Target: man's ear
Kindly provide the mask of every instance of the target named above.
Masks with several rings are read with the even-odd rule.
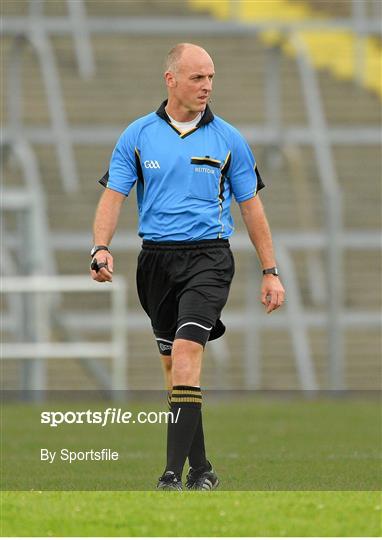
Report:
[[[175,75],[170,71],[166,71],[164,75],[166,86],[172,88],[176,86],[176,82]]]

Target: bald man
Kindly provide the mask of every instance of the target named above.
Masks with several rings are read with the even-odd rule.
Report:
[[[264,186],[251,150],[241,134],[232,126],[212,113],[208,105],[213,86],[214,64],[209,54],[201,47],[188,43],[179,43],[168,53],[164,76],[168,97],[156,111],[134,121],[121,135],[113,151],[108,172],[100,181],[105,188],[97,209],[94,224],[94,246],[91,252],[91,277],[98,282],[112,281],[113,261],[109,246],[116,228],[122,203],[136,184],[139,219],[139,235],[143,241],[137,269],[137,290],[143,308],[149,316],[164,370],[169,396],[169,406],[177,423],[168,423],[166,467],[156,486],[161,490],[182,490],[182,471],[188,457],[190,468],[186,478],[186,488],[194,490],[213,490],[219,485],[219,479],[206,455],[201,411],[202,399],[200,384],[203,353],[207,342],[222,336],[226,328],[220,319],[234,273],[234,261],[228,240],[234,230],[230,208],[233,195],[238,204],[250,238],[257,251],[263,270],[261,300],[268,314],[280,307],[284,300],[284,290],[278,275],[269,226],[258,193]]]

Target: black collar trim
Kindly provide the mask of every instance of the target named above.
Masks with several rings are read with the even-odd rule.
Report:
[[[214,116],[211,110],[207,104],[206,108],[200,120],[194,129],[189,132],[186,132],[187,134],[192,132],[196,129],[205,125],[213,121],[214,120]],[[165,110],[168,100],[164,100],[156,112],[157,115],[164,120],[179,134],[181,133],[176,128],[171,123],[171,121]]]

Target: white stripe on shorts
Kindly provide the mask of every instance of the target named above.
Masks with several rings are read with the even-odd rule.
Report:
[[[182,328],[187,325],[194,325],[202,328],[208,331],[212,330],[213,327],[208,328],[198,323],[192,322],[188,322],[183,324],[177,329],[176,333]]]
[[[161,338],[155,338],[156,341],[161,341],[172,344],[174,342]]]

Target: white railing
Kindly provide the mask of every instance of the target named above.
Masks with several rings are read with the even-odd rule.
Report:
[[[46,380],[46,368],[44,359],[53,358],[112,358],[112,364],[110,378],[110,388],[116,399],[121,397],[121,390],[128,388],[127,369],[128,359],[127,354],[126,317],[127,285],[123,278],[119,276],[113,276],[113,282],[102,286],[91,280],[89,276],[43,276],[7,277],[1,279],[1,292],[8,294],[33,294],[33,316],[37,324],[34,340],[27,343],[12,343],[6,342],[1,344],[1,360],[27,359],[34,364],[32,379],[29,385],[29,389],[34,391],[36,396],[42,396],[47,387]],[[105,329],[111,330],[111,342],[87,342],[79,341],[75,343],[61,342],[53,342],[46,339],[50,334],[50,319],[46,317],[43,293],[72,292],[106,293],[111,295],[111,315],[105,317]]]
[[[74,34],[80,72],[85,76],[90,76],[94,69],[90,45],[90,33],[108,33],[123,32],[131,35],[142,34],[159,35],[178,34],[192,26],[197,35],[234,35],[251,34],[268,29],[277,29],[283,32],[285,39],[292,39],[296,52],[309,120],[308,127],[295,126],[283,129],[280,125],[281,97],[277,90],[278,73],[273,70],[280,63],[277,48],[272,49],[266,75],[269,92],[266,107],[268,114],[266,126],[244,126],[243,132],[251,142],[260,142],[264,144],[309,143],[314,146],[324,200],[327,209],[326,234],[292,234],[293,238],[274,235],[290,298],[285,313],[262,319],[259,328],[270,326],[289,328],[294,346],[296,364],[302,388],[313,389],[317,386],[307,335],[307,327],[325,324],[330,335],[330,381],[333,388],[343,387],[342,332],[345,326],[353,324],[359,317],[373,324],[379,320],[376,314],[344,314],[342,302],[342,253],[348,241],[361,250],[370,236],[344,233],[342,229],[341,208],[341,196],[331,153],[331,144],[367,144],[380,142],[381,131],[371,126],[360,126],[355,132],[350,126],[329,128],[326,124],[315,74],[309,62],[302,43],[294,36],[294,32],[305,29],[322,28],[326,30],[351,29],[361,34],[381,32],[380,21],[355,16],[351,19],[293,22],[273,21],[253,24],[225,23],[199,18],[108,18],[86,17],[83,8],[78,14],[78,0],[69,2],[69,17],[43,17],[41,0],[35,0],[31,5],[31,17],[4,17],[0,33],[17,36],[21,33],[34,44],[40,58],[53,124],[51,128],[25,128],[21,126],[17,100],[21,99],[19,64],[22,39],[15,43],[9,102],[11,114],[9,125],[11,129],[5,140],[12,141],[19,138],[21,127],[23,137],[33,142],[50,143],[64,134],[59,149],[62,174],[68,191],[78,188],[70,144],[84,142],[91,144],[113,144],[120,130],[119,126],[67,127],[54,58],[47,38],[49,34]],[[303,309],[289,251],[296,247],[296,242],[307,251],[315,245],[320,249],[328,249],[328,299],[330,306],[328,314],[320,313],[308,314]],[[259,360],[252,358],[258,354],[258,340],[255,347],[253,326],[249,323],[245,326],[246,360],[246,381],[252,388],[261,386]],[[57,248],[70,238],[70,250],[77,249],[82,241],[77,233],[74,238],[66,232],[62,243],[57,234],[52,237],[52,247]],[[259,314],[252,309],[254,303],[249,301],[245,309],[246,320],[257,321]],[[82,318],[77,326],[100,324],[98,314],[90,319]],[[231,318],[233,326],[243,326],[242,314],[228,314],[227,319]],[[141,326],[140,318],[129,314],[129,328]],[[34,346],[34,350],[46,354],[54,349]],[[234,247],[244,241],[233,238]],[[248,239],[240,249],[248,250]],[[372,247],[379,247],[373,235]],[[249,278],[247,286],[252,287],[253,283]],[[66,322],[72,325],[73,317]],[[88,238],[85,249],[90,247]],[[118,238],[112,245],[118,244]]]
[[[282,311],[266,316],[257,300],[260,284],[255,255],[253,253],[253,265],[248,267],[246,278],[246,303],[241,311],[224,310],[224,320],[230,330],[243,332],[245,384],[248,389],[262,388],[260,351],[263,329],[287,329],[291,336],[297,373],[301,388],[305,390],[316,390],[318,386],[312,355],[312,350],[308,337],[308,331],[313,328],[328,329],[330,324],[329,313],[321,308],[315,309],[307,309],[302,302],[292,258],[293,251],[303,249],[307,252],[326,249],[326,236],[322,233],[275,233],[274,240],[279,260],[282,278],[288,292],[286,303]],[[83,309],[80,314],[71,311],[61,312],[60,323],[69,331],[83,331],[112,330],[113,321],[103,309],[92,312]],[[363,327],[380,329],[381,325],[381,313],[377,311],[361,311],[346,309],[342,306],[338,313],[338,331],[342,334],[346,329]],[[351,249],[367,250],[374,249],[381,250],[381,236],[379,231],[358,232],[346,232],[341,236],[342,250]],[[88,247],[88,238],[84,235],[73,234],[52,237],[51,241],[58,249],[72,252],[85,251]],[[125,308],[125,316],[120,322],[124,327],[126,332],[146,331],[150,328],[147,317],[142,311],[132,311]],[[119,251],[135,253],[139,247],[139,240],[131,233],[120,231],[113,241],[113,250],[117,263]],[[232,250],[236,254],[253,252],[247,234],[237,233],[231,239]],[[98,284],[90,283],[90,290],[98,291],[107,290],[110,284]],[[18,322],[4,317],[3,325],[4,329],[9,329]],[[328,361],[328,375],[329,387],[333,388],[332,371]],[[221,347],[217,349],[218,343],[211,342],[212,352],[218,354]],[[229,358],[223,358],[221,363],[228,362]],[[82,276],[83,281],[91,278]]]
[[[313,30],[337,31],[342,30],[359,31],[365,34],[382,34],[381,24],[379,18],[366,18],[356,25],[353,18],[314,19],[301,21],[278,20],[243,23],[236,21],[218,21],[202,16],[172,16],[164,17],[130,16],[106,17],[88,16],[86,21],[87,25],[87,31],[91,34],[113,34],[123,33],[131,36],[140,35],[176,35],[189,34],[191,29],[194,36],[252,35],[256,32],[274,30],[289,33],[296,31]],[[44,16],[42,23],[47,34],[64,35],[73,33],[73,28],[71,20],[62,16]],[[25,31],[29,23],[24,16],[4,16],[0,34],[13,35]]]
[[[70,136],[58,70],[52,47],[44,23],[44,0],[31,0],[29,4],[29,17],[24,17],[25,25],[16,34],[11,51],[8,84],[7,103],[10,114],[7,139],[9,141],[18,140],[24,136],[21,116],[23,91],[22,87],[21,66],[22,55],[26,45],[30,43],[37,56],[42,74],[48,106],[52,124],[51,142],[55,142],[62,183],[66,192],[75,192],[79,186],[77,167]],[[85,78],[91,77],[94,73],[94,62],[89,35],[86,25],[86,15],[82,0],[68,0],[69,18],[69,23],[74,39],[80,75]],[[2,20],[1,33],[7,32],[7,22]]]
[[[330,143],[327,134],[327,123],[315,71],[311,64],[303,41],[295,35],[291,40],[295,48],[309,124],[313,137],[313,145],[322,191],[322,197],[326,211],[325,220],[327,239],[327,276],[331,276],[327,279],[328,301],[328,325],[330,378],[332,389],[342,389],[344,382],[343,335],[339,326],[339,317],[343,304],[343,291],[342,244],[343,224],[342,195],[336,171]]]

